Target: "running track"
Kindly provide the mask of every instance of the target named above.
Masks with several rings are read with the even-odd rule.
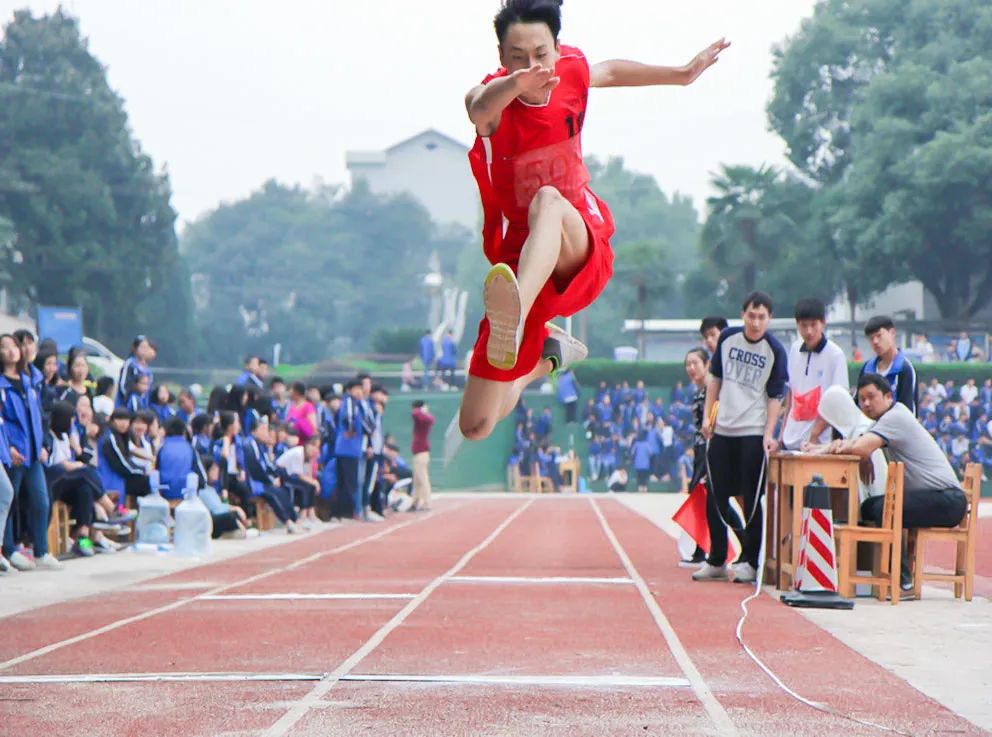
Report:
[[[507,498],[443,501],[432,514],[398,516],[381,525],[348,525],[244,557],[183,571],[122,591],[36,610],[0,621],[0,736],[45,734],[184,735],[506,735],[882,735],[886,732],[812,710],[784,695],[740,650],[733,636],[745,587],[728,584],[691,584],[688,571],[675,566],[675,544],[657,528],[612,498]],[[918,735],[980,735],[981,731],[766,595],[754,602],[746,633],[750,646],[794,689],[847,713]],[[133,678],[123,682],[86,683],[74,677],[49,683],[44,677],[108,674]],[[153,674],[154,682],[133,681],[135,674]]]

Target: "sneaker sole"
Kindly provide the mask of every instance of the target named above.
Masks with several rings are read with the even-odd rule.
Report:
[[[489,322],[489,334],[486,349],[487,359],[491,366],[503,370],[510,370],[515,366],[523,330],[519,287],[516,277],[508,265],[500,263],[492,266],[485,279],[483,296],[486,316]]]

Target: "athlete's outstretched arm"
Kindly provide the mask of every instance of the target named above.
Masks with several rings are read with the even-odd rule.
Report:
[[[731,44],[724,39],[720,39],[709,46],[694,57],[687,65],[676,67],[650,65],[624,60],[611,60],[598,63],[591,67],[590,87],[614,87],[668,85],[689,85],[718,60],[720,53]]]
[[[477,85],[466,94],[465,103],[469,117],[480,135],[487,136],[495,132],[504,109],[518,96],[549,92],[557,86],[560,80],[554,75],[554,71],[537,64],[527,69],[518,70],[507,76],[490,80],[487,84]]]

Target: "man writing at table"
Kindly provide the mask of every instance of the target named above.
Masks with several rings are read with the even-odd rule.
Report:
[[[878,374],[867,373],[858,378],[857,393],[860,408],[874,423],[862,437],[835,441],[828,446],[826,452],[836,454],[854,454],[866,460],[876,449],[885,448],[891,461],[902,462],[904,466],[903,528],[930,527],[954,527],[962,520],[967,508],[966,497],[951,466],[935,440],[905,405],[894,401],[892,389],[886,378]],[[873,496],[864,501],[861,507],[862,519],[881,525],[884,496]],[[904,592],[913,589],[907,561],[903,555],[901,587]]]

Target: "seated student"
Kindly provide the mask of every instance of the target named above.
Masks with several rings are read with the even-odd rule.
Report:
[[[178,397],[178,407],[174,414],[178,417],[188,426],[197,413],[196,398],[190,389],[184,387],[181,391]]]
[[[108,376],[103,376],[97,379],[94,396],[92,401],[94,413],[101,414],[107,419],[112,414],[114,409],[114,401],[115,387],[113,378]]]
[[[128,448],[132,464],[142,468],[146,474],[154,468],[156,451],[149,436],[149,432],[152,428],[153,423],[157,423],[157,417],[149,410],[142,410],[134,415],[131,422]]]
[[[202,456],[208,456],[212,455],[212,450],[213,442],[211,438],[210,431],[213,423],[211,418],[205,414],[198,414],[193,417],[190,423],[190,427],[193,445],[198,454]]]
[[[299,438],[295,430],[288,428],[286,424],[276,421],[270,422],[270,449],[273,457],[278,458],[288,450],[299,445]]]
[[[263,498],[270,507],[275,515],[285,526],[288,534],[293,534],[298,531],[295,524],[297,517],[290,494],[283,486],[276,470],[264,449],[269,441],[269,428],[267,422],[262,421],[254,427],[251,437],[245,440],[243,449],[245,470],[253,496]]]
[[[826,389],[821,397],[817,416],[837,432],[843,440],[850,440],[859,438],[869,430],[873,423],[850,399],[850,393],[841,385],[834,385]],[[883,451],[879,449],[871,453],[870,460],[865,462],[862,474],[863,480],[859,480],[859,500],[861,505],[871,497],[884,495],[887,478],[887,464]],[[808,441],[801,445],[803,452],[823,452],[830,444],[819,445]]]
[[[175,401],[175,397],[171,393],[168,387],[163,384],[159,384],[154,387],[150,397],[148,409],[153,412],[159,419],[160,424],[164,427],[166,421],[176,415],[176,411],[172,406]]]
[[[120,481],[123,488],[119,489],[123,494],[138,497],[150,493],[149,481],[145,468],[134,463],[130,454],[130,430],[132,419],[130,411],[122,407],[114,410],[110,417],[109,430],[101,446],[100,466],[104,466]],[[120,502],[124,501],[122,495]]]
[[[240,420],[237,414],[231,411],[220,411],[217,428],[219,436],[213,443],[212,455],[219,468],[220,488],[226,500],[228,494],[233,495],[239,505],[253,515],[252,490],[247,481],[244,465],[243,442],[241,432]]]
[[[299,519],[304,529],[310,529],[318,522],[314,506],[316,496],[320,491],[320,483],[313,473],[314,463],[319,453],[321,443],[320,436],[315,434],[304,443],[289,447],[276,458],[275,465],[279,469],[281,481],[291,494],[296,507],[300,509]]]
[[[592,439],[588,447],[587,460],[589,467],[590,479],[594,481],[598,480],[600,476],[601,470],[600,462],[601,458],[601,449],[602,439],[600,435],[596,434]]]
[[[212,538],[243,539],[259,535],[257,529],[248,529],[247,513],[241,508],[227,502],[227,491],[221,491],[219,467],[211,456],[198,457],[198,474],[201,480],[200,498],[210,512],[214,523]]]
[[[385,505],[399,512],[406,512],[413,508],[414,502],[412,491],[413,472],[410,466],[400,454],[399,446],[392,442],[386,442],[383,451],[383,464],[380,471],[381,497]]]
[[[623,492],[627,491],[628,481],[628,473],[626,468],[622,466],[612,471],[607,481],[607,487],[610,492]]]
[[[143,410],[148,409],[148,396],[150,384],[150,378],[148,374],[140,373],[134,376],[132,384],[127,390],[125,402],[123,406],[127,409],[134,415]]]
[[[945,454],[917,420],[914,413],[903,404],[894,401],[892,389],[885,377],[877,374],[861,374],[857,384],[858,398],[861,409],[874,423],[862,437],[846,440],[840,440],[830,444],[829,452],[837,454],[855,454],[867,460],[877,449],[886,448],[890,459],[904,463],[903,528],[908,529],[920,527],[954,527],[963,519],[967,505],[966,496]],[[861,514],[864,519],[881,524],[884,497],[872,496],[862,503]],[[900,585],[904,592],[913,590],[908,562],[904,555]]]
[[[691,491],[689,485],[694,476],[695,470],[695,448],[691,445],[687,443],[684,452],[679,456],[677,464],[680,486],[680,490],[687,493]]]
[[[553,488],[555,492],[560,492],[560,488],[562,483],[562,479],[558,463],[558,449],[550,446],[546,440],[538,447],[536,457],[538,474],[542,477],[551,479]]]
[[[107,503],[112,511],[114,505],[107,500],[101,481],[95,468],[78,459],[69,435],[74,412],[70,403],[58,401],[53,404],[49,430],[43,445],[48,454],[45,471],[46,481],[53,500],[65,502],[70,508],[70,517],[74,522],[70,537],[74,540],[71,551],[74,556],[90,557],[96,552],[115,552],[120,547],[108,539],[98,530],[93,529],[95,511],[97,502],[104,502],[103,509],[106,515]]]

